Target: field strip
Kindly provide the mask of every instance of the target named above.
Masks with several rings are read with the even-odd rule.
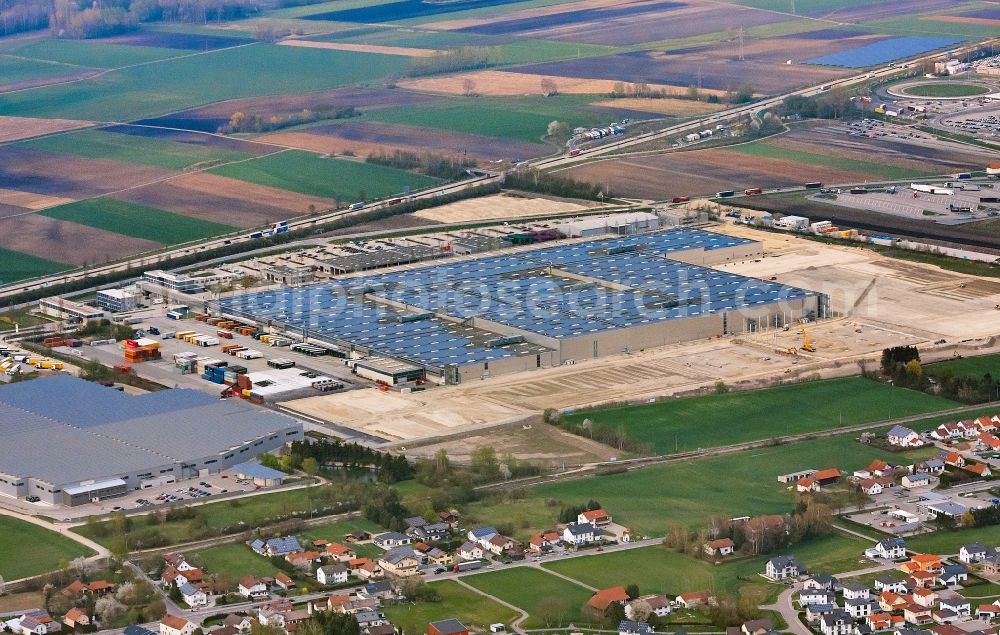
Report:
[[[15,59],[37,63],[46,64],[57,66],[66,66],[79,69],[92,70],[96,72],[103,69],[83,65],[66,62],[44,59],[27,56],[19,55],[12,53],[2,53],[0,56]]]
[[[47,135],[93,126],[94,122],[81,120],[61,119],[48,119],[12,116],[0,116],[0,143],[15,141],[22,139]]]
[[[294,39],[287,39],[279,42],[278,45],[296,47],[357,52],[414,57],[433,57],[445,53],[441,50],[375,45],[329,42]]]
[[[49,196],[32,192],[4,188],[0,188],[0,204],[4,204],[35,211],[73,202],[77,199],[63,197]]]

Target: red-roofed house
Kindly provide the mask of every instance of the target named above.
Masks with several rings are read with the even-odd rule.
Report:
[[[339,543],[332,542],[326,545],[324,553],[328,556],[339,562],[346,563],[351,560],[357,558],[356,551]]]
[[[588,601],[587,606],[602,613],[613,603],[618,603],[623,605],[630,599],[623,586],[617,586],[597,591]]]
[[[813,477],[805,477],[798,480],[796,484],[796,490],[799,492],[805,492],[820,491],[821,488],[819,483]]]
[[[688,592],[677,596],[676,601],[686,608],[690,608],[712,604],[713,597],[709,591],[700,591],[698,592]]]
[[[161,619],[159,627],[160,635],[190,635],[195,630],[196,625],[181,617],[168,614]]]
[[[594,510],[585,511],[578,515],[577,523],[590,523],[596,526],[603,526],[611,523],[612,517],[607,512],[602,509]]]
[[[969,464],[964,467],[965,471],[976,475],[983,478],[987,478],[991,476],[991,471],[985,463],[976,463],[972,464]]]
[[[703,546],[703,548],[706,554],[712,556],[722,556],[731,555],[735,550],[735,544],[731,538],[724,538],[706,542]]]
[[[90,619],[86,612],[82,609],[77,607],[73,607],[64,615],[63,623],[70,628],[75,628],[78,626],[86,626],[90,624]]]

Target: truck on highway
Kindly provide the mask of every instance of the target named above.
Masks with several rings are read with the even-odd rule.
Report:
[[[753,188],[748,188],[744,190],[744,195],[748,196],[759,195],[763,193],[762,188],[758,187]]]
[[[735,196],[735,191],[728,190],[726,191],[721,191],[717,192],[716,197],[719,198],[727,198]]]
[[[348,211],[355,211],[359,210],[363,208],[365,204],[364,202],[358,202],[351,204],[348,209]]]

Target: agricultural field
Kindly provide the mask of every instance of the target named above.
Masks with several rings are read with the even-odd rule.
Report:
[[[392,623],[406,633],[419,633],[425,631],[429,622],[441,619],[445,616],[457,619],[469,628],[481,632],[486,632],[490,624],[499,623],[509,624],[519,616],[516,612],[465,587],[455,581],[431,582],[430,587],[436,590],[440,596],[440,601],[431,603],[426,602],[395,604],[384,607],[385,614]]]
[[[937,531],[933,533],[917,536],[907,540],[907,547],[916,551],[939,554],[957,554],[962,545],[973,543],[978,543],[991,547],[1000,546],[1000,525],[967,528],[951,531]]]
[[[193,218],[150,207],[111,198],[99,198],[86,200],[44,210],[40,214],[50,218],[67,221],[156,242],[166,245],[183,243],[234,231],[234,227]]]
[[[26,59],[5,54],[0,54],[0,91],[5,91],[21,90],[85,78],[97,74],[99,70],[79,66],[54,64],[38,60]]]
[[[55,261],[8,249],[0,248],[0,283],[5,284],[64,271],[74,268],[69,264]]]
[[[7,582],[48,572],[57,569],[62,561],[70,561],[78,557],[93,555],[93,551],[59,534],[34,524],[6,516],[0,516],[0,535],[4,535],[4,548],[0,550],[0,575]]]
[[[271,187],[344,201],[351,200],[365,200],[371,197],[380,198],[413,189],[421,189],[439,182],[433,178],[387,167],[355,161],[336,159],[325,159],[315,154],[299,151],[286,151],[250,161],[223,166],[210,171],[215,174]]]
[[[962,97],[984,95],[991,91],[988,87],[979,85],[956,82],[931,82],[920,84],[905,89],[905,94],[913,96],[930,97]]]
[[[595,428],[623,429],[629,437],[651,446],[655,453],[663,454],[764,439],[775,436],[822,431],[895,417],[934,412],[959,406],[955,402],[913,391],[896,388],[859,377],[800,383],[771,389],[668,400],[659,403],[573,413],[565,418],[575,425],[588,418]],[[813,405],[776,422],[774,413],[781,411],[782,406],[794,401]],[[703,425],[711,420],[712,426]]]
[[[850,434],[751,450],[729,455],[682,462],[661,464],[625,473],[604,475],[560,483],[547,484],[530,489],[523,498],[497,503],[487,501],[468,505],[466,515],[483,524],[513,522],[519,536],[551,527],[555,522],[560,507],[579,504],[594,498],[615,515],[616,521],[633,528],[642,535],[662,535],[669,523],[679,523],[695,528],[703,526],[714,515],[733,517],[791,512],[794,494],[776,480],[778,475],[805,468],[822,469],[833,467],[849,472],[863,467],[876,458],[885,458],[885,453],[876,448],[858,443]],[[925,458],[934,452],[926,449],[893,455],[894,460]]]
[[[181,52],[167,48],[143,46],[133,46],[117,43],[112,39],[100,41],[86,40],[53,39],[40,41],[30,41],[24,45],[12,49],[7,53],[24,58],[49,62],[54,66],[60,65],[109,69],[161,60],[178,56]]]
[[[519,567],[505,570],[467,576],[462,580],[475,588],[529,612],[529,618],[521,624],[526,628],[543,628],[572,622],[579,625],[581,621],[588,621],[581,610],[592,594],[591,590],[535,568]],[[558,617],[546,623],[546,598],[557,597],[563,601]]]
[[[41,151],[120,161],[126,163],[151,165],[173,170],[182,170],[201,165],[245,160],[254,157],[255,153],[247,152],[225,146],[254,145],[237,141],[232,142],[207,135],[188,134],[192,142],[186,143],[170,140],[171,136],[178,137],[176,132],[126,126],[119,126],[103,130],[92,129],[62,134],[21,142],[20,146]],[[262,152],[274,152],[279,149],[259,146]]]
[[[200,564],[210,574],[227,578],[235,582],[245,575],[273,577],[277,571],[269,559],[256,554],[245,544],[238,542],[203,549],[192,554],[192,559]]]
[[[965,357],[937,363],[925,366],[926,372],[931,375],[939,375],[944,372],[950,372],[956,376],[966,376],[981,377],[987,373],[995,377],[1000,377],[1000,355],[984,355],[986,356]]]
[[[851,137],[828,124],[806,124],[793,126],[789,132],[759,140],[724,147],[668,152],[656,155],[613,158],[584,164],[559,172],[566,176],[592,182],[606,183],[613,195],[657,199],[711,193],[728,189],[786,187],[814,180],[829,183],[852,183],[875,179],[903,179],[979,168],[986,159],[986,154],[974,148],[934,147],[899,140],[887,141],[882,138]]]

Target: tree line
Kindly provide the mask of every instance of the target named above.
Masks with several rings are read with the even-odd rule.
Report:
[[[919,350],[913,346],[897,346],[883,350],[880,366],[881,377],[873,377],[871,373],[864,373],[871,378],[888,380],[896,386],[918,390],[968,404],[984,403],[996,399],[1000,393],[1000,378],[995,378],[988,372],[980,376],[957,374],[948,366],[936,370],[933,365],[925,368],[921,362]]]
[[[477,166],[475,159],[447,157],[427,152],[421,154],[397,149],[392,152],[380,151],[369,155],[366,160],[367,163],[391,167],[404,170],[413,170],[434,177],[449,180],[456,180],[466,176],[466,170]]]
[[[353,105],[339,108],[322,108],[317,110],[305,109],[297,113],[283,115],[275,114],[267,116],[252,113],[248,114],[241,111],[234,112],[229,119],[228,123],[218,128],[218,132],[223,134],[244,133],[262,133],[319,121],[347,119],[362,115]]]
[[[383,452],[352,442],[348,443],[337,439],[324,439],[315,442],[297,441],[292,443],[289,455],[296,458],[300,466],[305,459],[314,459],[322,470],[345,470],[349,472],[359,469],[373,468],[377,473],[380,480],[390,483],[411,479],[414,475],[413,467],[404,456]]]

